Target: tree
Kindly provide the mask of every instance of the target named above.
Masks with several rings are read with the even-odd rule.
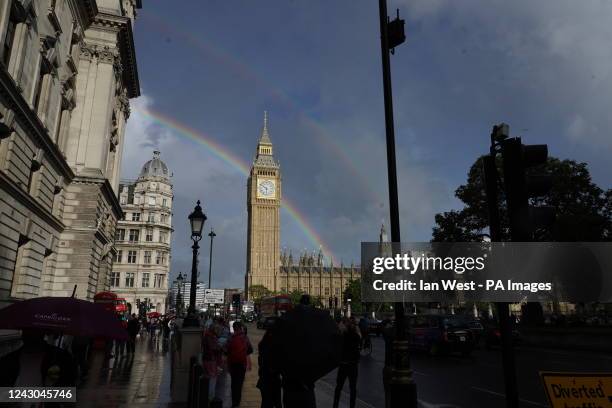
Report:
[[[262,285],[257,284],[259,285],[252,285],[249,289],[249,293],[250,299],[254,301],[258,301],[262,298],[268,296],[272,293],[269,289]]]
[[[297,290],[293,290],[293,291],[288,294],[288,295],[291,300],[292,304],[296,305],[300,303],[301,298],[305,293],[301,291]]]
[[[529,172],[539,173],[545,171],[553,175],[553,183],[551,191],[546,196],[531,199],[532,204],[553,206],[557,211],[557,219],[552,227],[535,231],[535,241],[588,241],[592,242],[612,240],[612,189],[604,190],[592,182],[591,177],[586,164],[568,160],[560,160],[556,158],[549,158],[548,162],[542,166],[529,169]],[[436,214],[432,237],[432,242],[459,242],[480,241],[483,233],[488,233],[488,213],[481,160],[479,159],[470,167],[467,183],[458,187],[454,194],[466,205],[463,209]],[[503,188],[498,199],[502,229],[502,240],[509,240],[509,235],[506,200],[503,195]],[[501,159],[497,159],[498,171],[501,177]]]
[[[352,313],[357,314],[361,313],[366,310],[361,301],[361,279],[354,279],[349,282],[345,291],[345,294],[350,295],[351,299],[351,307]]]

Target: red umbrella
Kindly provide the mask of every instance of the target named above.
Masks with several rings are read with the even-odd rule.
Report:
[[[162,315],[160,313],[156,312],[149,312],[151,313],[147,313],[147,317],[152,318],[158,318]]]
[[[114,313],[108,312],[102,305],[70,297],[40,297],[17,302],[0,310],[0,329],[38,329],[79,336],[112,338],[124,340],[128,338],[127,333]]]

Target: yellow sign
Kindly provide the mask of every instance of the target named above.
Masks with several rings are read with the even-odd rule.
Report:
[[[550,403],[550,408],[612,408],[612,373],[567,373],[541,372],[540,374],[543,381],[546,394]]]

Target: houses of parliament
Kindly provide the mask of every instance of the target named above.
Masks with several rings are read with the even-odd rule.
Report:
[[[247,234],[247,251],[245,283],[245,293],[249,294],[249,287],[260,285],[275,293],[289,293],[295,291],[309,294],[314,297],[325,298],[332,296],[342,299],[344,290],[350,281],[360,277],[361,270],[359,266],[352,265],[325,265],[323,252],[302,253],[295,257],[290,251],[281,251],[280,242],[280,210],[282,201],[282,182],[280,166],[274,155],[274,148],[269,134],[267,113],[265,113],[263,126],[247,183],[247,211],[248,215]]]

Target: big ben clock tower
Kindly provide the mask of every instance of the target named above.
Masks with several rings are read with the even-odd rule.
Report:
[[[280,262],[280,221],[281,187],[280,166],[273,158],[273,146],[268,131],[267,111],[264,115],[264,124],[258,144],[256,153],[247,183],[247,209],[248,213],[247,240],[247,267],[245,279],[245,292],[249,294],[249,288],[254,285],[262,285],[272,291],[279,290],[277,278]]]

